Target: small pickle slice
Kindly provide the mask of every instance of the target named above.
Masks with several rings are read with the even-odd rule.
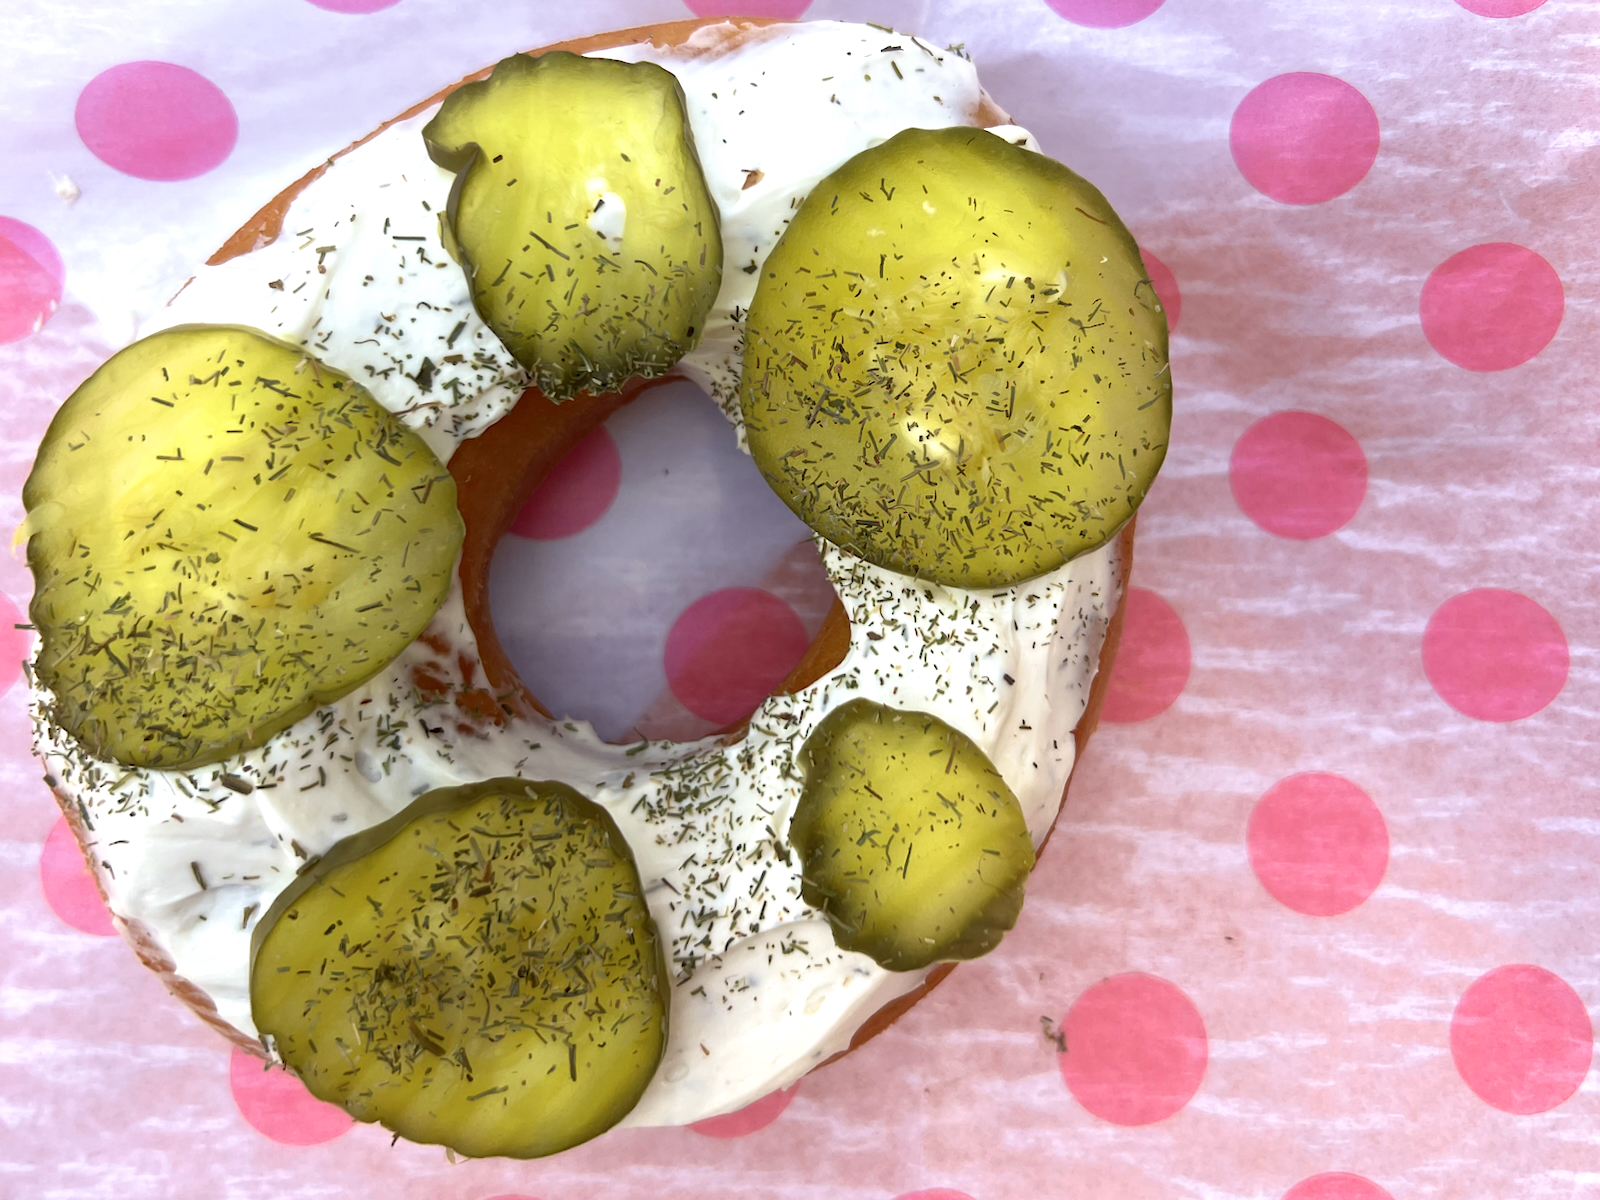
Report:
[[[767,260],[748,315],[740,399],[752,456],[777,494],[819,534],[883,567],[956,587],[1000,587],[1040,574],[1105,543],[1139,506],[1165,455],[1171,406],[1166,323],[1134,241],[1098,190],[1062,165],[979,129],[907,130],[851,159],[814,188]]]
[[[498,779],[427,793],[395,817],[340,842],[295,880],[273,904],[252,936],[251,1000],[254,1022],[314,1095],[415,1142],[440,1143],[468,1156],[536,1157],[556,1153],[602,1133],[632,1110],[654,1073],[666,1043],[667,989],[661,948],[630,849],[606,811],[564,784]]]
[[[447,245],[465,270],[478,311],[547,396],[559,402],[582,392],[615,392],[628,377],[663,375],[697,343],[720,285],[722,256],[718,211],[704,181],[678,80],[664,68],[553,52],[537,57],[516,55],[499,62],[488,79],[462,86],[450,95],[422,132],[432,160],[457,174],[442,225]]]
[[[864,953],[891,971],[916,970],[938,961],[975,959],[993,949],[1016,921],[1036,855],[1018,800],[986,756],[968,737],[930,714],[898,710],[860,698],[829,713],[806,741],[799,757],[805,781],[791,824],[790,839],[801,859],[803,899],[826,915],[840,947]]]
[[[24,490],[29,563],[36,585],[29,613],[40,635],[36,676],[53,694],[52,718],[95,756],[141,767],[188,769],[259,745],[321,704],[346,694],[384,667],[423,630],[447,594],[463,532],[452,478],[428,447],[355,383],[288,344],[240,327],[194,325],[159,332],[119,352],[72,394],[51,422]]]

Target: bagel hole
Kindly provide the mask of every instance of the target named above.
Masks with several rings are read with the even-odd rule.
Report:
[[[771,492],[711,398],[685,379],[649,389],[576,443],[538,485],[493,550],[488,587],[490,611],[500,645],[527,688],[555,718],[588,721],[605,741],[693,740],[742,723],[790,675],[816,637],[836,599],[807,527]]]

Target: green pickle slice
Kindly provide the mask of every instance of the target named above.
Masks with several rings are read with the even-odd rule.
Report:
[[[741,401],[751,454],[778,495],[819,534],[882,567],[959,587],[1000,587],[1041,574],[1106,542],[1137,508],[1165,456],[1171,408],[1166,322],[1133,239],[1097,189],[1065,167],[980,129],[908,130],[854,157],[813,189],[766,262],[747,318]]]
[[[1018,919],[1035,852],[1018,800],[984,753],[965,735],[930,714],[898,710],[859,698],[829,713],[806,741],[799,756],[805,780],[788,835],[801,860],[803,899],[826,915],[840,947],[866,954],[887,969],[908,972],[941,961],[974,959],[993,949]]]
[[[602,1133],[632,1110],[655,1072],[665,1046],[668,1005],[664,960],[631,851],[606,811],[561,783],[500,779],[428,792],[394,818],[336,844],[273,903],[252,937],[251,999],[254,1022],[314,1095],[416,1142],[442,1143],[467,1156],[537,1157],[558,1152]]]
[[[40,637],[36,676],[53,694],[52,718],[95,756],[144,767],[188,769],[258,746],[318,706],[351,691],[389,663],[423,630],[447,594],[463,532],[452,478],[421,438],[398,423],[363,388],[289,344],[241,327],[192,325],[156,333],[117,353],[66,400],[45,435],[23,493],[35,594],[29,610]]]
[[[553,52],[537,57],[516,55],[499,62],[487,80],[464,85],[449,96],[422,132],[432,161],[457,174],[442,225],[447,244],[466,272],[478,311],[547,396],[560,402],[577,394],[615,391],[629,376],[661,376],[698,342],[720,285],[722,258],[718,213],[703,177],[678,80],[664,68]]]

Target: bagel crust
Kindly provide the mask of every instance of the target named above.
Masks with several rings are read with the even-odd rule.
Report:
[[[824,562],[840,595],[802,660],[753,720],[700,747],[630,747],[626,759],[568,721],[557,725],[518,676],[494,632],[487,581],[495,545],[544,476],[569,450],[619,409],[660,380],[632,382],[620,392],[554,404],[533,388],[519,389],[515,370],[474,330],[483,347],[475,384],[497,400],[451,425],[443,415],[426,413],[424,434],[448,461],[466,530],[455,591],[428,631],[379,679],[262,747],[219,766],[170,780],[88,760],[45,716],[44,696],[35,694],[36,744],[55,794],[124,938],[174,995],[237,1046],[266,1055],[237,1002],[203,965],[226,923],[243,933],[299,867],[328,848],[293,836],[310,820],[289,749],[346,732],[352,781],[382,779],[393,795],[349,801],[328,836],[354,832],[402,806],[419,786],[449,782],[433,755],[442,754],[452,770],[484,777],[511,772],[488,765],[544,754],[527,773],[565,771],[573,784],[614,810],[647,802],[651,779],[693,780],[717,795],[743,794],[719,774],[727,763],[766,778],[792,759],[792,743],[765,735],[773,716],[803,730],[843,697],[878,688],[893,696],[887,668],[873,672],[884,634],[909,640],[930,615],[961,613],[972,594],[924,587],[824,547]],[[1061,569],[985,599],[986,638],[1048,595],[1034,635],[1046,663],[1070,645],[1075,696],[1040,690],[1042,708],[1072,709],[1071,742],[1030,786],[1029,827],[1040,850],[1052,832],[1074,767],[1098,721],[1120,636],[1134,538],[1131,520],[1111,544]],[[720,1076],[687,1100],[652,1098],[684,1080],[671,1053],[632,1124],[683,1123],[737,1108],[879,1034],[948,975],[954,963],[894,978],[872,965],[852,962],[841,986],[856,986],[814,1021],[765,1040],[810,1039],[735,1085]],[[210,896],[170,898],[158,872],[130,876],[108,847],[132,828],[159,829],[179,860],[202,837],[232,838],[255,847],[243,860],[278,876],[225,901],[214,884]],[[285,222],[393,131],[404,134],[456,87],[488,75],[487,67],[407,110],[301,177],[255,212],[207,262],[209,271],[236,271],[286,252]],[[743,18],[669,22],[560,43],[540,49],[646,57],[669,66],[722,61],[810,27]],[[682,950],[673,1005],[688,1005],[689,984],[732,973],[735,947],[776,946],[783,924],[747,928],[727,923],[728,946]],[[359,723],[390,704],[397,720],[408,712],[394,697],[407,690],[425,706],[450,752],[438,751],[432,739],[386,732],[377,737]],[[1009,118],[974,85],[968,104],[947,122],[987,127],[1009,125]],[[984,744],[1008,772],[1037,749],[994,725]],[[685,368],[735,417],[718,364],[703,354],[704,368],[686,359]],[[797,891],[780,906],[791,926],[815,940],[820,921],[800,904]],[[173,921],[202,910],[225,916],[176,947]],[[665,941],[671,941],[681,915],[657,887],[650,900]],[[1040,668],[1031,680],[1040,689],[1055,688],[1058,675]],[[937,674],[966,670],[959,645]],[[783,857],[781,815],[767,850]],[[425,416],[399,406],[403,420],[422,426]],[[177,309],[152,323],[156,328],[183,319]],[[690,1055],[684,1071],[703,1069]]]

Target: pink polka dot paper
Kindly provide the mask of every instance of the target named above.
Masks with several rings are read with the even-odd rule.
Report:
[[[230,1089],[239,1113],[252,1129],[274,1142],[290,1146],[311,1146],[330,1141],[352,1129],[353,1119],[340,1108],[318,1100],[306,1091],[304,1085],[281,1067],[269,1067],[257,1057],[235,1049],[229,1059],[228,1074]]]
[[[64,817],[56,819],[39,852],[39,878],[45,900],[62,922],[83,933],[98,936],[110,936],[116,933],[111,917],[72,831]]]
[[[401,0],[308,0],[317,7],[335,13],[358,15],[364,15],[377,12],[392,7]]]
[[[891,1028],[839,1061],[686,1129],[623,1128],[547,1161],[457,1161],[352,1121],[190,1016],[126,947],[28,746],[26,561],[0,559],[0,808],[13,870],[0,874],[1,1177],[49,1197],[467,1200],[1102,1200],[1438,1200],[1597,1196],[1600,835],[1596,833],[1600,638],[1600,406],[1593,403],[1600,289],[1594,244],[1600,186],[1590,5],[1552,0],[1429,0],[1374,6],[1139,0],[771,0],[554,6],[382,0],[172,0],[157,6],[15,0],[21,27],[0,90],[0,474],[10,529],[36,445],[57,405],[271,193],[436,86],[516,50],[614,27],[733,11],[779,19],[877,21],[908,64],[959,42],[995,101],[1104,192],[1135,236],[1170,327],[1176,415],[1165,470],[1141,510],[1119,655],[1096,732],[1013,929],[992,956],[964,965]],[[490,587],[501,639],[540,698],[618,740],[707,737],[744,719],[805,651],[834,599],[814,551],[693,386],[674,384],[620,411],[551,473],[501,542]]]
[[[74,120],[82,142],[98,159],[126,174],[152,181],[182,181],[205,173],[220,165],[234,148],[239,125],[231,102],[214,83],[187,67],[157,60],[122,63],[95,76],[79,94]]]
[[[1316,72],[1295,72],[1273,77],[1256,86],[1241,102],[1231,118],[1230,140],[1234,160],[1247,181],[1260,192],[1284,204],[1307,205],[1328,202],[1350,190],[1365,177],[1377,157],[1380,139],[1378,119],[1370,103],[1355,87],[1340,79]]]
[[[1593,1028],[1584,1004],[1570,986],[1552,972],[1536,966],[1519,964],[1496,969],[1476,980],[1459,1001],[1451,1022],[1451,1054],[1462,1080],[1487,1103],[1508,1113],[1527,1115],[1551,1110],[1569,1099],[1587,1076],[1593,1054]]]
[[[56,249],[43,233],[26,223],[0,215],[0,343],[17,341],[39,330],[58,306],[64,285],[64,266]]]
[[[1128,591],[1118,655],[1105,698],[1102,719],[1115,723],[1129,723],[1151,719],[1168,709],[1182,693],[1191,671],[1191,645],[1181,617],[1160,594],[1135,586]]]
[[[1051,8],[1062,17],[1075,24],[1093,28],[1119,28],[1137,23],[1152,15],[1162,4],[1164,0],[1047,0]]]
[[[778,1090],[734,1112],[705,1119],[690,1126],[695,1132],[711,1138],[724,1139],[740,1138],[753,1134],[770,1126],[782,1116],[799,1088],[797,1084],[792,1087]]]
[[[1265,890],[1288,908],[1309,916],[1335,916],[1353,909],[1371,895],[1383,878],[1389,859],[1389,837],[1381,813],[1370,797],[1353,782],[1331,773],[1319,772],[1294,775],[1271,787],[1252,810],[1245,837],[1252,869]]]
[[[720,590],[700,598],[677,618],[667,636],[664,661],[668,683],[675,695],[695,714],[718,724],[730,724],[747,717],[782,681],[798,662],[810,640],[798,616],[779,598],[761,589],[734,588]]]
[[[796,20],[802,17],[810,7],[812,0],[687,0],[687,7],[697,17],[745,16],[783,20]]]
[[[1531,598],[1505,589],[1479,588],[1446,600],[1430,617],[1422,641],[1422,660],[1430,682],[1441,699],[1462,713],[1484,721],[1509,722],[1532,716],[1556,699],[1567,682],[1570,665],[1569,647],[1560,625],[1551,614]]]
[[[1479,16],[1494,18],[1505,18],[1520,17],[1540,7],[1546,0],[1456,0],[1466,10]]]
[[[535,540],[553,540],[569,537],[590,527],[604,515],[614,501],[621,482],[622,465],[615,443],[603,426],[585,438],[566,455],[541,482],[512,522],[510,533],[519,537]]]
[[[1446,359],[1471,371],[1505,370],[1518,366],[1539,354],[1557,333],[1565,309],[1562,283],[1554,268],[1533,250],[1514,244],[1494,243],[1473,246],[1455,253],[1430,273],[1421,293],[1420,310],[1423,329],[1430,344]]]
[[[1180,285],[1172,271],[1150,249],[1141,247],[1141,255],[1150,279],[1167,319],[1169,331],[1176,332],[1181,318],[1182,304],[1182,294]]]
[[[1187,1104],[1202,1083],[1208,1058],[1208,1044],[1202,1016],[1182,990],[1168,981],[1132,971],[1097,983],[1077,998],[1060,1026],[1063,1049],[1058,1057],[1062,1078],[1075,1099],[1095,1117],[1122,1126],[1148,1125],[1173,1116]]]
[[[1360,443],[1338,424],[1316,413],[1280,412],[1259,420],[1245,431],[1233,448],[1229,470],[1230,487],[1241,510],[1261,529],[1281,537],[1302,540],[1324,537],[1340,529],[1356,515],[1367,490],[1368,468]]]
[[[1301,1181],[1284,1194],[1283,1200],[1393,1200],[1392,1196],[1379,1185],[1362,1176],[1346,1172],[1330,1172],[1316,1175]]]

